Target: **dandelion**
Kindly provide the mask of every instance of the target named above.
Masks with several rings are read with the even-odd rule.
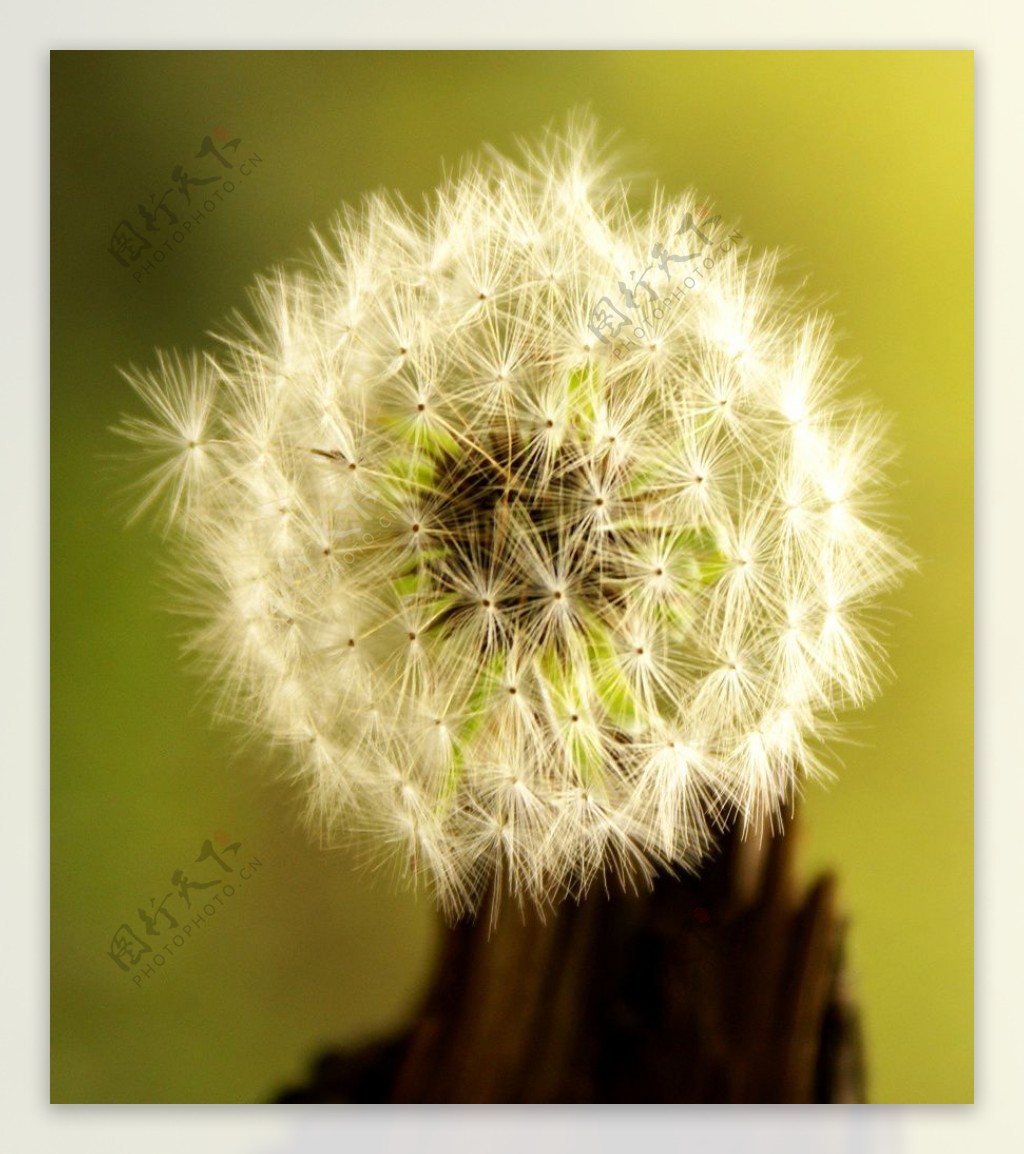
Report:
[[[596,150],[593,127],[576,125],[514,161],[498,155],[465,163],[419,211],[380,194],[343,213],[308,271],[275,274],[257,282],[251,320],[235,319],[205,359],[160,359],[156,373],[130,375],[151,415],[127,418],[120,430],[149,452],[147,507],[161,498],[180,533],[177,561],[202,616],[194,644],[209,657],[225,708],[290,752],[323,833],[365,834],[375,848],[390,849],[450,914],[475,909],[489,886],[541,903],[581,892],[609,871],[642,878],[663,867],[696,868],[721,828],[776,819],[806,777],[827,773],[821,747],[839,708],[865,702],[877,688],[883,653],[867,614],[908,561],[880,519],[885,430],[877,417],[837,396],[845,369],[834,353],[830,322],[777,287],[775,255],[755,255],[689,192],[636,212]]]

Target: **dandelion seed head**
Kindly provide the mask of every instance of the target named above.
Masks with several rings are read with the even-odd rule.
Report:
[[[180,532],[180,567],[201,621],[193,645],[208,657],[224,710],[291,751],[314,817],[329,834],[364,833],[453,913],[474,909],[494,882],[540,903],[583,891],[608,870],[644,879],[662,864],[695,868],[724,824],[775,818],[803,777],[826,773],[818,748],[840,707],[863,704],[877,690],[883,654],[866,614],[910,561],[883,523],[884,423],[838,395],[845,369],[834,353],[829,324],[777,287],[775,255],[754,255],[729,228],[680,235],[682,222],[707,220],[694,195],[656,195],[648,212],[637,213],[597,147],[593,127],[576,123],[514,159],[469,160],[419,210],[379,194],[344,212],[319,244],[314,272],[273,274],[256,284],[249,321],[235,318],[205,360],[161,357],[151,373],[129,375],[149,414],[124,418],[120,431],[147,452],[145,508],[161,503]],[[714,254],[691,293],[682,290],[689,252]],[[615,303],[612,328],[598,319],[600,301]],[[680,263],[654,267],[659,244]],[[648,292],[635,280],[648,265]]]

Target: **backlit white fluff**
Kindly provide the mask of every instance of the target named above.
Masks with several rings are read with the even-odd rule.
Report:
[[[574,129],[513,162],[500,156],[465,164],[419,212],[379,194],[344,212],[310,271],[274,274],[257,283],[250,320],[236,320],[206,359],[160,359],[154,372],[131,377],[150,414],[126,418],[120,431],[150,451],[146,505],[161,497],[181,534],[180,561],[203,619],[196,636],[232,714],[291,751],[324,832],[366,833],[428,884],[448,912],[474,909],[490,882],[541,903],[581,891],[608,870],[642,876],[671,863],[693,868],[726,822],[772,819],[806,775],[824,772],[820,749],[838,706],[863,703],[876,688],[881,651],[864,614],[907,562],[878,519],[882,428],[876,416],[836,399],[843,368],[833,354],[829,322],[775,289],[776,257],[750,255],[744,238],[708,214],[693,195],[656,194],[650,211],[638,214],[594,158],[593,131]]]

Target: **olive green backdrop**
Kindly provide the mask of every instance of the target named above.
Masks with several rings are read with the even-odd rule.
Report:
[[[584,103],[613,131],[634,165],[679,190],[693,183],[740,223],[753,246],[786,246],[792,278],[808,273],[839,319],[843,353],[859,362],[847,388],[873,396],[894,415],[896,523],[920,558],[920,569],[886,605],[895,680],[873,707],[850,718],[849,742],[836,749],[837,782],[807,795],[804,863],[838,869],[851,922],[852,958],[865,1015],[872,1099],[885,1102],[964,1102],[973,1099],[972,458],[973,61],[970,53],[59,53],[51,55],[52,297],[52,1001],[52,1098],[66,1102],[219,1102],[261,1100],[298,1073],[313,1046],[370,1035],[399,1022],[423,988],[438,926],[429,907],[357,872],[349,856],[324,853],[300,832],[295,799],[260,749],[237,750],[237,734],[211,725],[199,684],[179,661],[179,623],[163,611],[160,536],[149,527],[126,528],[110,426],[133,401],[114,367],[149,362],[155,347],[199,347],[258,271],[309,249],[309,224],[325,225],[338,204],[382,185],[416,199],[434,185],[442,165],[487,141],[503,149]],[[213,859],[196,864],[203,843],[223,844],[238,842],[235,891],[157,968],[155,952],[124,972],[107,953],[122,922],[157,950],[176,933],[159,917],[160,936],[145,935],[137,910],[159,904],[178,868],[195,880],[221,874]],[[260,156],[228,194],[223,183],[187,186],[198,200],[221,188],[221,201],[145,276],[123,248],[124,268],[107,248],[121,219],[128,219],[144,239],[168,236],[146,232],[136,206],[163,192],[179,163],[193,180],[225,173],[212,151],[197,157],[206,136],[228,162]],[[262,862],[241,882],[239,868],[252,857]],[[198,909],[215,891],[188,891]]]

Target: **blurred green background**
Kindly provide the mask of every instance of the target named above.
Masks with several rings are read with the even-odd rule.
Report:
[[[179,623],[163,611],[160,535],[146,527],[124,528],[123,479],[107,459],[121,448],[107,429],[133,401],[115,366],[150,363],[154,349],[200,347],[257,272],[309,250],[309,225],[325,226],[340,202],[382,185],[417,200],[448,164],[487,141],[505,150],[584,103],[619,140],[633,166],[678,190],[694,184],[759,247],[785,246],[793,281],[807,273],[838,318],[842,353],[858,362],[847,388],[873,397],[895,417],[894,521],[920,558],[920,569],[885,606],[895,679],[877,704],[848,720],[850,741],[835,750],[837,782],[806,797],[805,868],[835,867],[841,878],[868,1044],[871,1100],[883,1102],[961,1102],[973,1100],[972,362],[973,60],[971,52],[385,53],[59,52],[51,55],[52,474],[51,1069],[54,1102],[221,1102],[262,1100],[300,1073],[316,1045],[361,1039],[398,1023],[415,1002],[429,971],[439,927],[429,906],[359,872],[345,854],[323,852],[300,831],[296,798],[258,748],[238,753],[237,734],[212,726],[200,685],[179,660]],[[140,987],[106,955],[116,929],[170,890],[174,870],[205,878],[199,847],[220,832],[264,864]],[[164,191],[176,164],[198,179],[217,171],[215,156],[195,158],[204,137],[263,159],[141,283],[107,249],[122,218],[145,233],[135,206]]]

